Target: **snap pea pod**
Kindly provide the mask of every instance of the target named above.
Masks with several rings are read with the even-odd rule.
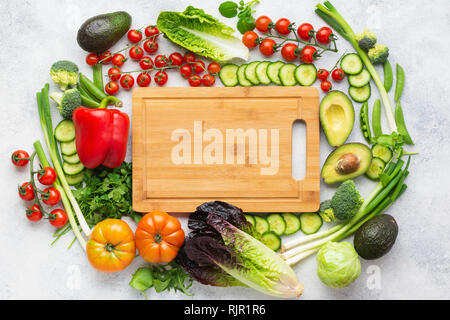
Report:
[[[79,76],[79,80],[81,85],[86,88],[88,92],[92,94],[97,99],[101,101],[108,97],[113,97],[108,100],[109,101],[114,102],[115,107],[122,107],[122,102],[117,98],[113,96],[108,96],[104,91],[99,89],[96,85],[83,74],[80,71]]]
[[[91,99],[91,98],[80,93],[82,105],[86,107],[94,108],[98,108],[100,107],[100,103],[95,100]]]
[[[405,73],[403,68],[398,64],[396,66],[396,85],[394,99],[397,102],[400,98],[403,91],[405,78]]]
[[[361,107],[360,112],[360,125],[362,133],[366,141],[371,145],[374,141],[371,131],[370,127],[369,118],[368,106],[368,102],[366,100]]]
[[[98,63],[93,66],[93,81],[97,88],[102,91],[104,90],[103,85],[102,63]]]
[[[406,125],[404,119],[402,108],[400,102],[401,101],[397,101],[395,108],[395,120],[397,127],[398,132],[402,137],[405,142],[410,145],[414,145],[414,143],[406,127]]]
[[[389,61],[390,60],[386,60],[384,64],[384,86],[387,92],[389,92],[392,87],[393,83],[393,74],[391,65]]]
[[[375,138],[377,138],[383,134],[382,132],[381,123],[381,101],[378,99],[377,99],[374,104],[372,116],[372,127]]]

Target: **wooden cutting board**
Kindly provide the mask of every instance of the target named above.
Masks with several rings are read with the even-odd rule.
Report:
[[[320,199],[319,126],[319,94],[317,89],[309,87],[294,87],[174,88],[138,88],[133,91],[132,122],[133,202],[133,210],[140,212],[159,210],[170,212],[193,212],[198,205],[208,201],[219,200],[228,202],[242,208],[246,212],[308,212],[318,210]],[[297,181],[292,176],[292,125],[296,119],[302,119],[306,124],[306,174],[303,180]]]

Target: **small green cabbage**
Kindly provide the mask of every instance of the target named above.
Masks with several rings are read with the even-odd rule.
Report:
[[[357,253],[351,243],[347,242],[328,242],[320,248],[316,258],[317,264],[317,272],[320,279],[324,284],[332,288],[340,288],[348,286],[359,277],[361,270],[361,264]]]

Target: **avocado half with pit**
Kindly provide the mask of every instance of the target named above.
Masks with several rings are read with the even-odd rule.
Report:
[[[352,179],[365,173],[369,169],[372,159],[372,154],[370,149],[367,145],[360,143],[348,143],[336,148],[327,158],[321,170],[321,176],[326,184],[331,184],[347,180],[348,179]]]
[[[353,128],[355,117],[355,113],[353,105],[351,101],[345,93],[336,90],[334,91],[330,91],[322,100],[320,104],[320,121],[324,132],[330,146],[339,146],[345,143]]]

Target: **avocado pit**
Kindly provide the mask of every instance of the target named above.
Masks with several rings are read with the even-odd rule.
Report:
[[[340,157],[336,165],[336,171],[340,174],[348,174],[353,173],[357,171],[360,165],[360,159],[355,154],[351,153],[346,153]]]

